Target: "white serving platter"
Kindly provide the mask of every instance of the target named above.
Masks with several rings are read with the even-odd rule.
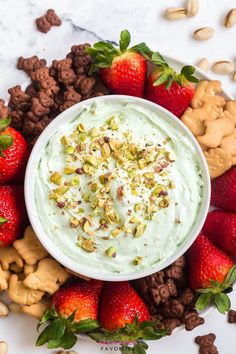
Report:
[[[205,324],[196,328],[190,332],[183,330],[183,327],[180,327],[170,336],[157,341],[148,342],[149,348],[146,354],[198,354],[198,347],[194,342],[195,336],[214,332],[217,336],[217,346],[220,354],[235,354],[235,349],[233,343],[235,336],[235,326],[227,324],[226,316],[220,314],[211,307],[206,310],[202,314],[205,319]],[[45,346],[36,348],[35,344],[37,336],[37,320],[23,314],[15,314],[11,313],[7,318],[0,318],[0,341],[7,341],[9,346],[9,350],[8,354],[35,354],[56,353],[58,350],[49,350]],[[102,345],[91,341],[87,336],[79,338],[77,345],[72,349],[81,354],[120,353],[118,345]],[[184,64],[176,59],[165,56],[169,64],[179,71]],[[210,80],[210,77],[196,67],[196,73],[199,79],[203,79]],[[236,297],[233,292],[231,296],[232,308],[236,308]],[[225,89],[224,94],[227,99],[234,99]],[[29,83],[29,80],[21,86],[24,90]]]

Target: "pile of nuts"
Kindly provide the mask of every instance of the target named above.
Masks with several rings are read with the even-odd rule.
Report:
[[[186,331],[191,331],[196,327],[204,323],[204,319],[200,317],[198,313],[194,308],[196,298],[195,294],[188,286],[186,270],[186,264],[184,256],[181,257],[167,268],[163,270],[144,278],[133,281],[132,283],[135,289],[147,304],[149,308],[153,320],[160,321],[160,329],[167,329],[169,334],[177,327],[184,324]]]
[[[186,18],[193,17],[197,15],[199,11],[199,0],[188,0],[186,6],[187,7],[171,7],[166,9],[165,14],[166,19],[171,20],[178,20]],[[235,65],[231,62],[227,60],[222,60],[216,62],[212,64],[211,68],[214,73],[219,74],[225,75],[234,73],[232,77],[235,82],[236,80],[236,76]],[[193,38],[198,41],[205,41],[211,39],[215,34],[214,28],[206,26],[206,27],[199,28],[194,31],[192,35]],[[227,28],[232,28],[236,23],[236,8],[232,8],[234,9],[229,10],[225,17],[224,22],[224,26]],[[207,58],[201,58],[196,64],[197,67],[206,72],[209,70],[209,62]]]
[[[192,17],[196,16],[199,10],[199,0],[188,0],[186,6],[187,7],[171,7],[166,9],[165,13],[165,17],[169,20],[175,20],[182,19],[188,17]]]
[[[100,96],[108,93],[107,88],[103,85],[98,77],[89,76],[89,70],[92,61],[90,55],[86,54],[85,49],[90,44],[86,44],[75,45],[71,47],[71,52],[67,54],[66,58],[61,60],[54,60],[51,66],[47,68],[45,59],[40,59],[36,56],[29,58],[19,57],[17,65],[18,69],[25,71],[32,80],[24,92],[18,84],[8,90],[10,95],[9,108],[12,119],[11,125],[22,133],[26,138],[30,146],[33,146],[38,137],[48,124],[60,113],[75,104],[91,97]],[[0,102],[0,118],[7,116],[8,110],[2,99]]]

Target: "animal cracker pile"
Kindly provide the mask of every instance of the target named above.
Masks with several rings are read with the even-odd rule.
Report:
[[[183,122],[191,131],[198,141],[203,151],[207,161],[211,178],[215,178],[221,175],[236,164],[236,100],[227,100],[221,95],[222,91],[220,81],[201,81],[197,87],[193,98],[191,102],[191,106],[186,110],[181,118]]]
[[[0,248],[0,292],[6,290],[13,305],[18,304],[18,312],[23,312],[39,319],[41,318],[44,312],[49,306],[49,297],[53,295],[66,280],[69,276],[68,272],[55,260],[49,256],[47,252],[42,246],[35,235],[30,225],[25,230],[23,238],[15,241],[12,246]]]

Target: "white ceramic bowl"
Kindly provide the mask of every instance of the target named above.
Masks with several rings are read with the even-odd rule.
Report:
[[[42,245],[46,248],[51,255],[62,264],[73,272],[89,277],[109,281],[121,281],[135,279],[147,276],[163,269],[172,263],[179,257],[184,254],[194,241],[201,229],[205,220],[209,208],[210,200],[210,179],[207,164],[203,153],[199,145],[194,137],[187,127],[177,118],[167,110],[149,101],[135,97],[118,95],[110,95],[89,99],[77,104],[60,114],[57,118],[52,121],[40,136],[35,145],[31,153],[26,170],[25,183],[25,197],[28,214],[31,224]],[[60,126],[71,120],[82,110],[84,106],[90,106],[95,101],[101,100],[106,102],[123,101],[130,102],[141,105],[151,110],[155,110],[158,115],[163,117],[184,132],[192,142],[196,149],[200,157],[200,162],[203,173],[203,198],[197,218],[196,222],[188,236],[168,259],[147,269],[130,274],[100,274],[98,270],[90,268],[80,264],[63,253],[46,234],[39,218],[34,196],[35,194],[34,187],[35,175],[41,154],[43,149],[50,138]]]

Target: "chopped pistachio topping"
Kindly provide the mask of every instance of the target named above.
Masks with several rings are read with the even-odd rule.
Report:
[[[84,249],[85,251],[91,253],[89,252],[94,252],[95,250],[94,244],[92,240],[90,239],[86,239],[82,237],[82,239],[78,241],[78,246]]]
[[[114,130],[118,130],[118,125],[116,124],[115,117],[112,117],[110,118],[106,121],[107,126],[111,129]]]
[[[72,146],[66,146],[64,150],[65,154],[72,155],[75,151],[74,147]]]
[[[81,133],[84,133],[85,131],[84,125],[81,123],[77,126],[77,130]]]
[[[130,218],[129,223],[134,224],[138,222],[139,221],[136,216],[134,216]]]
[[[83,170],[85,174],[91,175],[93,174],[95,170],[93,166],[89,163],[84,163],[83,166]]]
[[[143,224],[141,223],[137,225],[135,229],[134,237],[137,238],[142,236],[143,235],[146,228],[146,224]]]
[[[76,168],[71,166],[65,166],[64,171],[65,174],[68,175],[73,174],[75,172]]]
[[[166,152],[166,157],[167,161],[172,162],[174,162],[175,161],[175,157],[172,153],[168,152]]]
[[[98,165],[98,159],[94,156],[88,156],[86,157],[85,158],[85,162],[86,162],[92,166],[97,167]]]
[[[80,178],[77,176],[75,176],[71,179],[70,184],[72,186],[76,186],[80,185]]]
[[[138,265],[142,262],[143,258],[142,256],[138,256],[133,260],[133,264],[136,265]]]
[[[110,246],[105,252],[106,256],[115,258],[116,256],[116,249],[112,246]]]
[[[60,140],[62,145],[66,145],[65,146],[69,145],[69,138],[65,136],[62,136]]]
[[[70,227],[72,228],[76,228],[79,224],[79,220],[77,218],[73,217],[71,217],[70,222]]]
[[[92,138],[97,137],[101,134],[100,133],[99,130],[94,127],[90,129],[89,134]]]
[[[96,192],[98,189],[98,184],[95,182],[91,184],[90,187],[92,192]]]
[[[169,206],[169,202],[170,203],[168,198],[161,198],[163,199],[159,202],[159,206],[162,208],[167,208]]]
[[[152,172],[146,172],[148,173],[144,173],[144,177],[147,179],[153,180],[154,178],[154,173]]]
[[[59,195],[60,196],[64,195],[68,190],[69,190],[70,186],[62,185],[64,186],[61,186],[53,190],[53,193],[55,193]]]
[[[112,154],[111,153],[110,147],[108,143],[104,143],[106,144],[103,144],[101,151],[102,156],[107,158],[108,157]]]
[[[114,229],[111,233],[111,235],[114,239],[115,238],[120,234],[122,230],[119,228]]]
[[[145,232],[148,222],[158,216],[160,210],[169,206],[171,199],[169,194],[171,189],[175,188],[174,182],[169,179],[168,167],[176,158],[165,148],[167,142],[157,145],[152,141],[147,140],[141,141],[135,141],[130,130],[120,131],[119,126],[119,115],[108,117],[105,124],[99,129],[94,127],[87,129],[81,122],[72,133],[63,135],[60,140],[64,150],[64,164],[62,170],[51,172],[50,181],[59,187],[50,191],[49,198],[53,200],[58,208],[73,211],[69,223],[70,228],[78,228],[82,234],[79,238],[78,245],[87,252],[95,252],[96,237],[100,237],[105,240],[110,240],[117,237],[141,237]],[[117,212],[117,202],[128,206],[125,218]],[[116,252],[115,247],[111,246],[105,252],[106,256],[113,257]],[[142,260],[142,256],[137,256],[132,263],[137,266]],[[70,190],[66,196],[63,195]]]
[[[50,177],[50,180],[52,183],[60,185],[62,179],[62,175],[58,172],[53,172]]]

